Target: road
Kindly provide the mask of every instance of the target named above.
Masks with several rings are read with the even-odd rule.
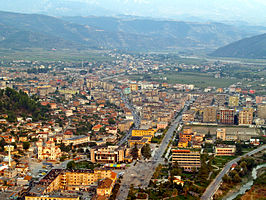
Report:
[[[266,145],[264,145],[260,147],[243,155],[243,156],[238,157],[231,161],[227,163],[220,173],[217,176],[211,183],[207,188],[201,198],[201,200],[207,200],[212,199],[213,196],[220,186],[220,185],[222,181],[222,177],[229,171],[233,163],[235,163],[239,161],[242,157],[246,156],[250,156],[259,152],[265,149],[266,147]]]
[[[121,90],[121,97],[127,108],[131,110],[134,120],[134,125],[128,132],[128,133],[116,144],[120,146],[122,145],[126,142],[127,142],[129,137],[130,137],[132,130],[132,129],[136,129],[139,128],[140,124],[140,117],[137,113],[135,109],[132,104],[130,104],[129,100],[125,96]]]
[[[159,164],[164,162],[164,160],[162,157],[174,133],[178,125],[182,118],[182,113],[187,110],[187,106],[183,110],[171,124],[170,127],[166,133],[164,138],[161,143],[159,147],[156,151],[154,155],[150,160],[146,161],[140,160],[136,165],[132,165],[128,168],[126,170],[123,177],[120,188],[117,198],[119,200],[123,200],[127,198],[130,186],[132,184],[135,186],[146,187],[148,186],[154,172],[156,168]]]

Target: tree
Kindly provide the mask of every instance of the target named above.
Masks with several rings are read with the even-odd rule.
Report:
[[[233,182],[236,183],[242,182],[241,181],[241,179],[238,173],[236,173],[233,178]]]
[[[138,150],[139,152],[137,145],[137,144],[136,142],[134,146],[131,150],[131,157],[132,155],[133,159],[137,159],[138,157]]]
[[[67,169],[75,169],[76,164],[75,163],[74,161],[71,161],[67,163]]]
[[[151,149],[149,144],[145,144],[142,148],[141,151],[142,156],[146,159],[149,159],[151,156]]]
[[[173,176],[177,176],[182,174],[182,169],[179,167],[177,162],[173,163],[173,166],[171,172],[170,170],[170,175]]]
[[[222,179],[224,183],[231,183],[231,178],[226,174],[225,174]]]
[[[113,118],[109,118],[108,121],[109,124],[115,124],[116,123],[114,119]]]
[[[29,149],[30,145],[30,143],[28,142],[23,142],[23,149],[25,150]]]

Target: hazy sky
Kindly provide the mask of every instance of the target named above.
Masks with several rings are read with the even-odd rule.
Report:
[[[82,11],[82,15],[90,15],[91,10],[86,13],[87,6],[91,6],[94,10],[98,8],[105,8],[108,13],[133,15],[154,17],[178,19],[185,16],[191,16],[209,20],[220,21],[224,21],[228,20],[233,21],[248,21],[249,23],[266,25],[266,0],[0,0],[0,10],[27,12],[34,12],[45,11],[49,13],[52,9],[63,10],[71,12],[71,8],[72,4],[69,2],[75,2],[75,7],[73,10],[76,14],[79,10],[76,6],[78,2],[84,3],[79,7]],[[87,3],[86,7],[83,6]]]
[[[185,15],[208,18],[216,20],[222,18],[228,20],[243,20],[252,22],[253,21],[266,22],[266,0],[83,0],[89,2],[95,1],[94,2],[99,4],[97,5],[103,6],[107,5],[113,9],[128,14],[132,14],[145,16],[164,17],[174,17],[180,15]]]

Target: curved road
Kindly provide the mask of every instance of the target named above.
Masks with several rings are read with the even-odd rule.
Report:
[[[208,200],[212,199],[213,196],[220,186],[220,185],[222,181],[222,177],[229,171],[233,163],[234,163],[238,162],[241,158],[246,156],[250,156],[259,152],[265,149],[266,147],[266,145],[262,145],[262,146],[239,157],[238,157],[231,161],[227,163],[220,173],[217,176],[211,183],[207,188],[201,198],[201,200]]]

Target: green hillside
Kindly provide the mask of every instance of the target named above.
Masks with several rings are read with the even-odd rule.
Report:
[[[259,59],[266,59],[266,34],[256,36],[252,37],[243,39],[239,41],[232,43],[226,46],[220,48],[215,51],[211,54],[210,53],[211,56],[220,57],[233,57],[240,58]]]
[[[43,106],[38,102],[31,98],[25,93],[21,91],[17,92],[16,90],[9,88],[7,88],[3,90],[0,90],[0,110],[1,114],[7,114],[8,116],[8,121],[13,122],[15,122],[17,117],[32,117],[34,122],[42,119],[46,119],[48,116],[48,108]]]

